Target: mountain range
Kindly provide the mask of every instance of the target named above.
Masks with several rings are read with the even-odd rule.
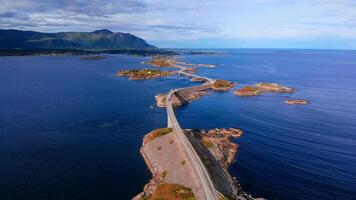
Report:
[[[113,32],[106,29],[98,30],[91,32],[68,32],[46,33],[31,31],[11,30],[0,30],[0,49],[67,49],[90,50],[97,50],[102,51],[109,50],[132,49],[156,49],[156,47],[147,43],[146,41],[136,36],[129,33]]]

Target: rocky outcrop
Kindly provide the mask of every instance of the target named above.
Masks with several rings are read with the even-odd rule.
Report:
[[[197,72],[197,68],[196,67],[192,67],[190,68],[186,68],[183,70],[181,71],[188,73],[193,74]]]
[[[208,147],[210,151],[212,151],[213,154],[217,160],[222,162],[226,168],[233,162],[236,156],[238,145],[230,140],[233,138],[237,138],[241,137],[243,133],[241,129],[233,128],[226,129],[224,128],[219,128],[221,129],[216,128],[216,129],[209,130],[208,132],[202,132],[202,141],[204,145]],[[210,143],[214,145],[213,146],[209,146],[209,142]],[[204,141],[208,142],[208,143],[204,143]]]
[[[231,89],[233,86],[234,88],[235,83],[225,80],[215,80],[212,85],[211,88],[214,90],[221,91],[225,91]]]
[[[309,104],[309,101],[304,99],[291,99],[283,101],[287,104],[294,105],[294,104],[303,105]]]
[[[117,76],[129,77],[130,80],[141,80],[157,78],[164,77],[172,74],[172,72],[164,71],[162,71],[158,69],[135,69],[133,70],[119,70],[121,71],[117,72]]]
[[[252,86],[245,86],[239,89],[234,91],[234,94],[240,96],[254,96],[261,95],[263,91],[258,87]]]
[[[204,82],[207,80],[204,78],[195,77],[190,79],[192,82]]]
[[[159,94],[155,96],[156,103],[158,107],[166,107],[166,94]]]
[[[171,67],[175,65],[176,64],[176,60],[175,59],[170,57],[155,56],[149,61],[145,62],[145,64],[147,64],[157,67]]]
[[[295,91],[293,88],[288,87],[280,85],[276,83],[270,83],[262,82],[264,83],[259,83],[254,86],[258,87],[258,88],[263,91],[280,92],[291,93]]]
[[[207,95],[208,92],[205,90],[201,90],[203,91],[195,91],[184,93],[184,97],[180,96],[179,97],[179,98],[175,95],[176,96],[173,96],[172,102],[173,106],[180,106],[184,104],[198,99],[202,97],[203,96]],[[160,107],[166,107],[166,94],[159,94],[155,96],[157,106]],[[182,101],[182,97],[183,99],[185,101]],[[177,95],[180,95],[179,92]]]
[[[235,158],[237,153],[238,145],[231,140],[234,138],[238,138],[243,134],[242,130],[235,128],[224,129],[223,128],[206,131],[204,130],[198,130],[186,129],[186,134],[204,163],[212,179],[217,190],[224,195],[226,199],[251,200],[255,200],[255,199],[243,191],[238,181],[233,177],[229,174],[228,168]]]
[[[245,86],[239,89],[234,91],[234,94],[240,96],[255,96],[260,95],[264,92],[278,92],[291,93],[295,91],[293,88],[288,87],[284,86],[274,83],[259,83],[252,86]]]

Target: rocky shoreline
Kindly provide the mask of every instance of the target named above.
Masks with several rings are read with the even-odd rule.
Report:
[[[229,90],[237,84],[226,80],[215,80],[214,83],[213,83],[211,88],[214,90],[219,91],[225,91]]]
[[[265,92],[274,92],[287,93],[291,93],[295,92],[295,89],[277,84],[278,83],[269,83],[263,82],[265,83],[258,83],[252,86],[245,86],[239,89],[234,91],[234,95],[235,94],[239,96],[255,96],[263,94]]]
[[[188,94],[185,98],[185,100],[187,100],[189,102],[196,100],[197,100],[202,97],[208,94],[208,91],[196,91]],[[166,94],[158,94],[155,96],[156,104],[157,106],[162,108],[166,107]],[[182,104],[182,102],[180,101],[173,101],[173,105],[176,106],[181,106]]]
[[[199,180],[192,181],[197,175],[193,173],[194,169],[191,163],[187,163],[187,156],[182,147],[175,142],[175,134],[171,128],[161,128],[150,132],[144,137],[143,144],[140,151],[148,167],[152,173],[152,178],[145,186],[143,192],[137,195],[134,199],[180,199],[179,193],[168,193],[174,188],[178,188],[192,199],[202,199],[203,196]],[[208,131],[187,129],[184,132],[202,161],[205,165],[214,183],[214,187],[222,194],[222,199],[229,199],[250,200],[255,199],[243,191],[238,181],[230,175],[228,168],[235,160],[238,150],[238,145],[234,141],[243,135],[243,130],[236,128],[217,128]],[[202,67],[215,68],[215,65],[195,64],[180,62],[173,58],[161,57],[155,57],[145,63],[159,68],[170,67],[178,68],[178,71],[163,71],[159,69],[123,70],[117,73],[120,76],[126,76],[133,80],[139,80],[157,78],[174,74],[180,74],[188,77],[193,82],[207,82],[206,78],[193,77],[192,74],[196,72],[198,67]],[[177,91],[172,98],[172,105],[179,106],[198,99],[207,94],[208,89],[219,91],[227,91],[233,88],[237,83],[225,80],[210,80],[206,84]],[[245,86],[234,91],[234,94],[240,96],[257,96],[267,92],[294,93],[296,89],[274,83],[261,82],[251,86]],[[155,96],[157,107],[166,107],[167,99],[166,94],[159,94]],[[284,102],[287,104],[307,104],[308,101],[300,99],[291,99]]]
[[[208,131],[202,130],[185,129],[185,133],[202,159],[212,176],[213,181],[219,191],[224,195],[223,199],[255,200],[255,199],[243,191],[240,185],[234,177],[232,177],[228,171],[229,166],[234,162],[238,149],[238,145],[232,141],[243,135],[243,130],[236,128],[217,128]],[[147,146],[155,142],[159,143],[160,142],[173,144],[177,141],[174,140],[174,134],[171,129],[165,128],[160,128],[152,131],[145,135],[140,151],[148,167],[152,174],[152,179],[144,187],[143,192],[140,193],[133,198],[135,200],[150,199],[158,194],[162,194],[162,187],[169,187],[164,184],[172,184],[176,187],[181,187],[185,189],[192,199],[196,199],[193,193],[190,194],[191,189],[185,185],[182,185],[180,180],[171,179],[166,181],[167,172],[170,169],[165,169],[162,164],[156,164],[160,162],[172,162],[168,160],[164,161],[161,157],[157,155],[158,161],[153,159],[152,152]],[[158,147],[167,149],[167,147],[160,146]],[[186,161],[179,163],[185,165]],[[191,177],[185,177],[189,180]],[[154,141],[157,139],[162,141]],[[154,151],[158,153],[159,151]]]

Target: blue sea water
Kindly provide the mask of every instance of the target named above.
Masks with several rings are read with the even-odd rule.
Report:
[[[18,200],[23,199],[129,199],[142,190],[143,186],[150,179],[151,175],[139,153],[143,136],[152,129],[166,125],[166,111],[155,106],[154,95],[176,88],[193,85],[188,79],[174,76],[162,79],[139,81],[131,81],[114,75],[120,69],[149,67],[140,63],[148,58],[119,55],[107,55],[107,59],[100,61],[83,61],[74,56],[40,57],[33,56],[19,57],[0,57],[0,199]],[[240,127],[245,131],[245,135],[235,141],[239,144],[239,152],[236,161],[230,168],[231,173],[238,178],[245,190],[253,195],[274,199],[355,199],[356,193],[356,51],[344,51],[290,50],[286,51],[264,50],[244,50],[234,49],[218,55],[183,55],[178,58],[187,62],[217,64],[217,69],[201,68],[198,73],[214,78],[228,79],[239,83],[235,88],[264,81],[275,82],[296,88],[295,94],[282,94],[268,93],[261,96],[244,98],[233,95],[232,91],[224,92],[214,92],[177,110],[178,118],[184,128]],[[305,106],[283,104],[284,99],[289,98],[307,98],[311,103]]]

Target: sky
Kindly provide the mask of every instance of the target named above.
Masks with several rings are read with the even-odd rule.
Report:
[[[12,29],[31,30],[45,32],[74,31],[91,31],[104,28],[117,32],[128,32],[144,39],[155,46],[165,48],[283,48],[328,49],[356,49],[356,0],[167,0],[51,0],[0,0],[0,29]]]

